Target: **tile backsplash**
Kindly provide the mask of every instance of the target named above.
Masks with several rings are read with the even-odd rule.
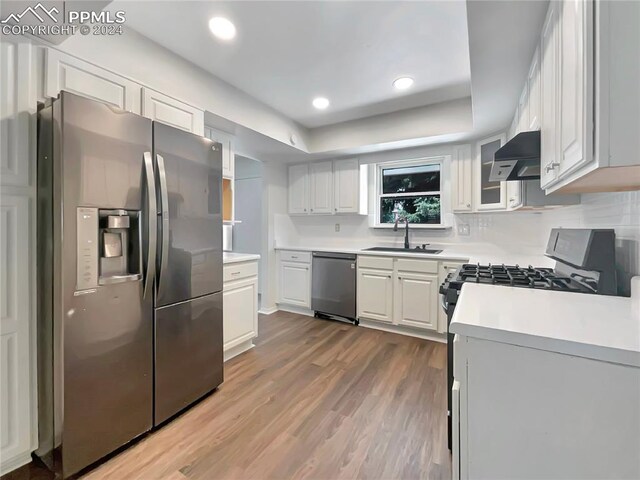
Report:
[[[627,295],[629,291],[629,279],[634,275],[640,275],[640,192],[583,194],[581,204],[539,211],[524,211],[449,215],[448,222],[453,227],[445,230],[411,230],[411,241],[413,245],[421,243],[488,243],[512,250],[516,247],[526,254],[543,253],[551,228],[559,227],[572,228],[614,228],[616,232],[618,274],[621,293]],[[275,217],[276,245],[356,246],[386,244],[402,245],[403,235],[390,229],[370,229],[368,218],[363,216],[291,216],[282,214]],[[458,228],[462,223],[469,226],[468,235],[459,235]],[[336,224],[340,225],[336,232]]]

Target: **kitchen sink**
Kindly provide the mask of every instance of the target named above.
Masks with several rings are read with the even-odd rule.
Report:
[[[444,250],[438,249],[423,249],[418,247],[411,249],[402,248],[386,247],[372,247],[363,250],[368,251],[393,252],[413,253],[428,254],[439,254]]]

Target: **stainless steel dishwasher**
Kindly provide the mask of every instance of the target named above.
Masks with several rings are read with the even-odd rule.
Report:
[[[316,317],[325,318],[329,316],[335,316],[342,317],[351,321],[358,325],[359,321],[356,317],[356,254],[351,254],[328,252],[312,252],[312,296],[311,305]]]

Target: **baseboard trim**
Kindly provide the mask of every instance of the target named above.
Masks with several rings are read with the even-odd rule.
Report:
[[[267,308],[262,308],[258,310],[258,313],[264,315],[270,315],[277,312],[278,310],[278,308],[274,306],[275,307]]]
[[[0,464],[0,477],[10,472],[31,462],[32,460],[31,452],[25,452],[8,459],[2,457],[2,461]]]
[[[447,343],[447,337],[445,333],[430,332],[420,331],[402,326],[385,324],[374,322],[368,320],[360,319],[360,326],[392,333],[394,333],[437,342],[442,343]]]
[[[279,310],[291,313],[314,317],[314,311],[308,308],[289,305],[282,305],[278,305]]]
[[[224,363],[231,359],[255,347],[253,343],[252,338],[231,348],[225,351],[224,352]]]

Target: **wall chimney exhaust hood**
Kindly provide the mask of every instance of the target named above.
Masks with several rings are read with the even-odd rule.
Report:
[[[505,181],[528,180],[539,179],[541,174],[540,161],[540,131],[529,131],[519,133],[498,150],[495,153],[489,179],[491,181]]]

